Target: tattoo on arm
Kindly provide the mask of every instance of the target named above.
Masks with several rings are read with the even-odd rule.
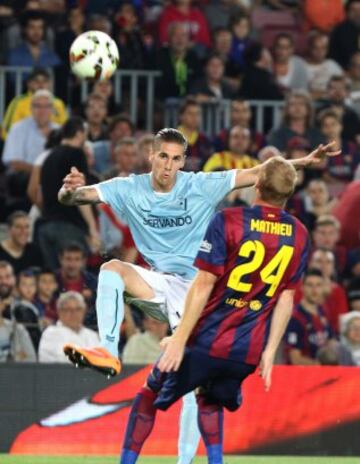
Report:
[[[80,205],[95,204],[101,203],[99,196],[96,189],[92,187],[81,187],[73,192],[68,192],[62,189],[60,190],[59,195],[59,201],[64,204],[70,206]]]

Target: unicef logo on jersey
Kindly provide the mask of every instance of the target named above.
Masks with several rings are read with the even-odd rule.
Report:
[[[192,224],[192,217],[188,215],[184,217],[154,217],[144,218],[144,225],[154,228],[166,228],[181,227]]]

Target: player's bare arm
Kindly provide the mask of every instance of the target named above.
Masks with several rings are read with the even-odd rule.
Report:
[[[265,390],[268,391],[271,385],[271,379],[272,369],[276,353],[284,334],[292,313],[293,308],[294,290],[284,290],[280,296],[274,310],[271,323],[269,338],[265,348],[262,354],[260,365],[260,374],[264,381]]]
[[[89,186],[85,186],[85,176],[74,167],[72,167],[70,172],[63,180],[63,185],[59,191],[58,195],[58,199],[60,203],[70,206],[79,205],[96,204],[102,202],[95,187]]]
[[[207,271],[200,270],[196,276],[188,292],[185,303],[185,309],[181,321],[174,334],[170,337],[165,338],[161,343],[164,353],[158,365],[159,369],[163,372],[169,372],[178,370],[184,355],[185,346],[206,304],[217,279],[217,276]]]
[[[337,156],[341,154],[341,150],[334,150],[335,146],[335,141],[325,145],[321,144],[314,150],[306,156],[298,159],[288,160],[293,164],[296,169],[300,169],[311,165],[315,165],[320,163],[324,158]],[[248,169],[237,170],[236,174],[235,183],[235,188],[241,188],[253,186],[256,182],[260,171],[261,164],[252,168]]]

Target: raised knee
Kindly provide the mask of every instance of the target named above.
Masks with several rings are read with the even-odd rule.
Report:
[[[113,259],[101,265],[101,270],[104,271],[104,270],[111,271],[118,273],[121,276],[125,275],[124,274],[124,267],[125,267],[121,260]]]

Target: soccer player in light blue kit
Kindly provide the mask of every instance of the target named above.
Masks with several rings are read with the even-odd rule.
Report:
[[[116,178],[91,186],[85,186],[84,176],[74,168],[65,178],[63,187],[59,190],[59,201],[68,205],[107,203],[121,217],[126,218],[138,250],[151,266],[150,270],[114,259],[102,265],[99,277],[96,306],[101,346],[88,349],[66,344],[64,350],[74,364],[87,366],[113,376],[120,372],[120,362],[118,358],[118,348],[120,325],[124,316],[123,293],[130,295],[132,301],[153,317],[162,320],[168,320],[172,329],[176,328],[182,313],[187,292],[195,275],[194,260],[211,217],[218,203],[233,189],[254,185],[260,168],[208,173],[189,173],[179,171],[184,166],[187,141],[179,131],[170,128],[162,130],[155,136],[151,156],[152,170],[150,174],[132,175],[126,178]],[[190,394],[185,398],[180,425],[179,452],[179,464],[189,464],[195,455],[200,435],[196,424],[197,412],[194,395]],[[301,167],[318,161],[332,148],[328,146],[322,146],[306,157],[293,162]]]

